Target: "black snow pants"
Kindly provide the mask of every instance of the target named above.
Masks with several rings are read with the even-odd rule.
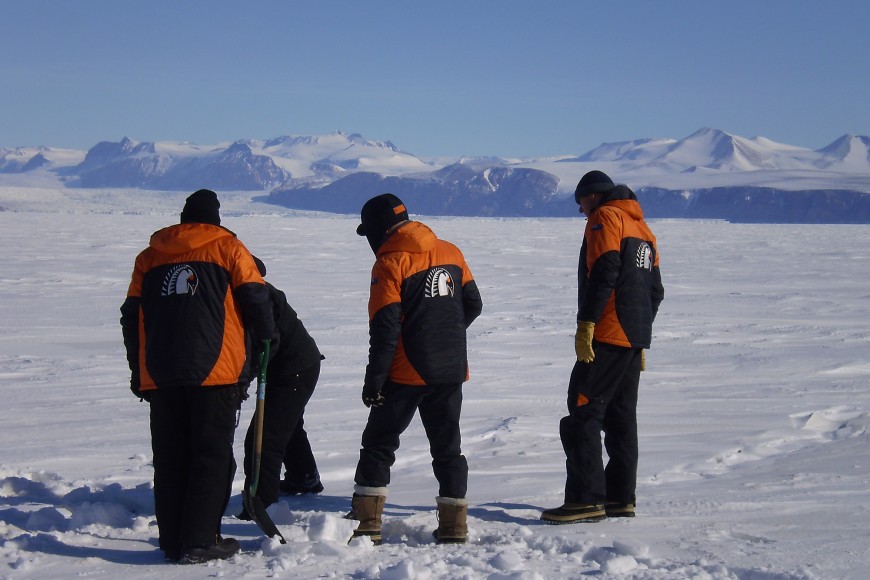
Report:
[[[560,436],[566,456],[567,479],[565,489],[565,503],[600,504],[606,501],[621,503],[634,503],[638,460],[637,423],[636,412],[642,350],[594,342],[595,360],[591,363],[576,362],[570,378],[568,392],[568,415],[560,421]],[[602,430],[608,459],[606,469],[603,464],[601,441]],[[583,404],[578,405],[578,396]]]
[[[304,427],[304,415],[299,420],[285,448],[283,463],[285,471],[284,480],[299,488],[309,488],[320,482],[319,473],[307,433]]]
[[[150,419],[154,465],[154,496],[160,548],[165,551],[178,550],[185,546],[210,545],[215,543],[229,499],[236,466],[233,456],[233,444],[237,411],[239,407],[239,390],[236,385],[220,387],[191,386],[160,389],[153,391],[150,408]]]
[[[305,408],[314,391],[319,377],[321,365],[319,361],[297,374],[292,381],[280,383],[268,383],[265,395],[262,452],[257,495],[266,507],[278,501],[282,463],[290,445],[296,444],[294,434],[302,421]],[[253,476],[254,440],[256,429],[256,415],[253,416],[246,435],[244,445],[245,451],[244,470],[245,474],[244,489],[249,489]],[[306,459],[310,466],[314,461],[306,435],[304,442],[310,458]]]
[[[388,381],[382,390],[385,399],[383,406],[371,408],[367,424],[362,435],[362,446],[355,476],[355,484],[368,487],[386,487],[390,482],[390,470],[395,461],[395,451],[399,448],[401,435],[409,425],[418,409],[429,442],[434,474],[439,483],[439,496],[462,499],[466,497],[468,470],[466,458],[461,454],[461,437],[459,424],[462,404],[462,383],[419,386],[397,384]]]

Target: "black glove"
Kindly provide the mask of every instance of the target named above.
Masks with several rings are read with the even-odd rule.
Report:
[[[366,407],[379,407],[383,405],[385,399],[381,393],[380,389],[367,383],[365,383],[362,392],[362,400]]]
[[[249,384],[243,384],[241,383],[237,385],[238,392],[239,406],[241,406],[242,402],[246,401],[249,397]]]
[[[151,400],[151,391],[144,391],[144,392],[140,390],[138,382],[131,380],[130,387],[131,392],[138,398],[145,401],[150,402]]]
[[[237,411],[239,411],[239,415],[237,415],[237,423],[240,416],[240,412],[244,402],[249,398],[248,388],[249,390],[249,384],[239,383],[236,387],[236,401]]]

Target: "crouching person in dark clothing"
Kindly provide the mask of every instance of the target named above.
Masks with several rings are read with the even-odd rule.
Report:
[[[482,311],[482,300],[474,279],[461,251],[451,243],[440,239],[423,223],[408,220],[408,213],[401,201],[391,193],[371,198],[363,207],[357,234],[366,237],[377,258],[372,270],[369,304],[370,347],[362,394],[363,403],[371,409],[362,437],[362,447],[356,471],[351,517],[360,522],[353,537],[368,536],[376,544],[381,542],[381,521],[392,467],[400,437],[418,410],[430,445],[433,470],[439,485],[439,495],[436,499],[439,525],[435,533],[438,543],[464,543],[467,539],[467,460],[462,454],[459,423],[462,403],[462,383],[468,379],[466,330]]]
[[[323,356],[281,290],[266,281],[273,315],[279,338],[272,350],[267,369],[267,391],[264,403],[263,435],[260,471],[257,494],[265,507],[277,502],[281,489],[292,490],[292,493],[318,493],[323,490],[316,464],[304,426],[303,418],[305,407],[313,393],[319,377]],[[248,429],[245,440],[245,489],[249,489],[253,476],[253,452],[256,427],[254,416]],[[266,268],[261,259],[254,257],[261,276],[266,276]],[[281,481],[282,462],[286,463],[285,481]],[[250,519],[250,514],[245,511],[238,515],[240,519]]]
[[[229,499],[236,467],[233,457],[233,442],[240,395],[254,377],[250,362],[262,349],[262,343],[276,335],[270,310],[268,292],[251,254],[232,232],[220,226],[219,203],[215,192],[201,189],[187,198],[180,224],[162,229],[151,235],[150,245],[137,256],[127,296],[121,310],[121,322],[134,395],[149,401],[154,473],[154,495],[160,547],[167,561],[193,563],[229,558],[241,549],[237,540],[221,537],[221,521]]]

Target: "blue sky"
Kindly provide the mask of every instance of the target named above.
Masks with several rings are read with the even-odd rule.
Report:
[[[417,156],[462,155],[542,156],[583,153],[602,143],[650,137],[684,137],[705,126],[747,137],[759,135],[784,143],[817,149],[846,133],[870,135],[870,2],[785,0],[535,1],[498,0],[484,1],[238,1],[0,0],[0,146],[46,146],[86,149],[103,140],[188,141],[204,145],[246,138],[263,139],[286,135],[319,135],[339,130],[391,142]]]

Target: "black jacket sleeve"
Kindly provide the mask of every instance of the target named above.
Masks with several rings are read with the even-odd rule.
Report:
[[[481,313],[483,306],[481,295],[475,281],[471,280],[464,285],[462,289],[463,306],[465,318],[465,325],[467,329]]]
[[[128,297],[121,307],[121,318],[120,320],[128,365],[131,372],[131,386],[138,388],[140,384],[139,353],[139,317],[140,299],[137,297]]]
[[[402,328],[402,308],[400,303],[394,303],[381,308],[373,317],[369,325],[370,340],[369,359],[365,376],[365,384],[378,390],[382,388],[388,377]]]
[[[651,289],[651,298],[652,320],[655,320],[659,307],[664,298],[664,290],[661,277],[660,269],[657,266],[653,268],[653,281]]]
[[[256,344],[268,339],[277,343],[279,337],[275,325],[269,292],[265,284],[249,283],[239,286],[234,290],[234,294],[240,305],[245,325],[249,329]]]

